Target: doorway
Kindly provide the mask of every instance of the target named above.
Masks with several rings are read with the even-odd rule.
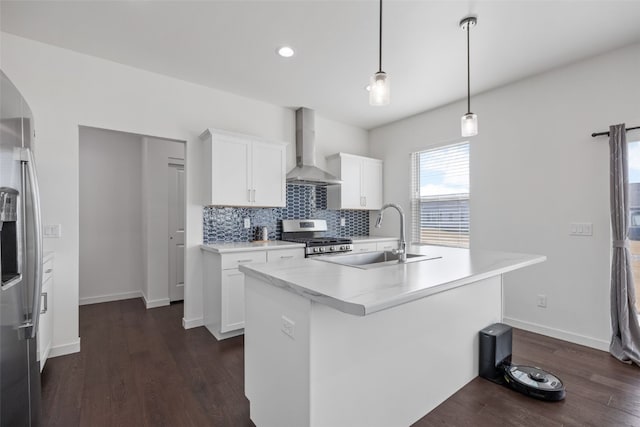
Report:
[[[80,305],[141,297],[147,309],[168,305],[172,301],[182,300],[184,296],[184,253],[185,183],[185,142],[124,132],[80,126],[79,130],[80,184],[80,257],[79,262],[80,284]],[[170,279],[170,248],[167,237],[170,219],[181,243],[173,255],[175,278],[179,278],[180,294],[170,295],[169,284],[175,279]],[[170,196],[177,200],[173,210],[170,209]]]

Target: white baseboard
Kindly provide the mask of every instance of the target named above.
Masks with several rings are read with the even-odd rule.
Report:
[[[559,339],[581,345],[608,352],[610,342],[578,334],[533,323],[511,318],[504,317],[502,322],[512,326],[521,329]]]
[[[79,305],[84,305],[100,303],[129,299],[138,298],[142,297],[142,293],[139,291],[132,291],[130,292],[126,292],[110,294],[91,297],[80,298]]]
[[[219,341],[245,334],[244,333],[244,328],[237,330],[224,333],[223,333],[207,328],[208,331],[217,339],[215,340]]]
[[[184,318],[182,320],[182,325],[184,329],[189,329],[197,327],[204,326],[203,318],[201,316],[200,318],[190,319],[188,320]]]
[[[76,353],[80,352],[80,337],[76,341],[69,343],[61,345],[53,346],[50,350],[48,357],[50,358],[55,357]]]
[[[165,298],[153,300],[147,300],[146,296],[144,294],[140,295],[142,296],[144,302],[147,309],[155,308],[170,305],[170,300],[169,298]]]

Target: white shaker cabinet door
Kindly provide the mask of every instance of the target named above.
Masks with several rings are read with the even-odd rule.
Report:
[[[213,205],[246,206],[251,205],[251,186],[250,181],[251,141],[223,135],[215,137],[212,143],[212,155],[211,164],[212,168],[211,181],[211,199],[209,203]]]
[[[244,326],[244,274],[235,269],[231,270],[222,270],[221,293],[221,326],[220,331],[223,333],[243,328]]]
[[[364,200],[361,191],[361,176],[360,159],[358,158],[344,157],[341,161],[341,178],[343,182],[342,185],[342,209],[360,209],[364,207]]]
[[[343,153],[338,153],[327,158],[327,168],[342,180],[342,184],[328,186],[327,191],[328,205],[329,209],[377,210],[381,208],[383,200],[383,164],[381,160]]]
[[[284,207],[286,203],[286,147],[282,145],[259,142],[253,142],[252,157],[252,176],[253,186],[252,201],[255,206],[279,206]]]
[[[382,161],[371,159],[362,159],[362,195],[364,199],[364,207],[370,210],[379,209],[382,207],[383,197],[382,185],[383,181],[383,165]]]
[[[37,346],[40,363],[40,370],[42,371],[50,353],[53,334],[53,261],[50,260],[43,263],[43,281],[41,295],[41,311],[39,323],[39,329],[37,337]]]

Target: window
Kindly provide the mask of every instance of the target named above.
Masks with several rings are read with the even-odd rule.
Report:
[[[629,182],[629,208],[630,214],[628,236],[630,246],[631,260],[631,264],[636,292],[636,310],[640,312],[640,141],[628,142],[628,160]]]
[[[411,155],[412,173],[412,242],[416,243],[469,248],[469,142],[463,142],[427,150],[416,152]]]

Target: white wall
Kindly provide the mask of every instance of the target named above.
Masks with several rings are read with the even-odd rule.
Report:
[[[251,134],[288,142],[288,167],[294,166],[294,114],[292,110],[178,80],[0,32],[0,66],[26,98],[35,115],[37,136],[35,148],[41,180],[43,219],[46,224],[62,224],[63,238],[47,240],[46,249],[56,251],[56,305],[53,355],[79,350],[78,323],[78,270],[79,248],[78,185],[78,126],[82,125],[186,141],[185,161],[187,193],[185,287],[185,322],[188,327],[202,324],[202,264],[199,246],[202,240],[202,208],[200,204],[201,146],[198,136],[207,126]],[[365,131],[318,117],[316,123],[317,140],[320,148],[329,143],[325,136],[332,135],[342,151],[366,155],[368,135]]]
[[[142,243],[141,188],[139,184],[141,177],[141,136],[92,128],[80,127],[79,132],[79,211],[79,296],[81,304],[93,303],[140,296],[142,280]]]
[[[178,159],[184,159],[184,143],[147,137],[142,137],[143,153],[143,204],[144,250],[144,266],[145,272],[144,277],[143,294],[147,308],[151,308],[169,304],[168,245],[168,171],[169,158]]]
[[[471,140],[471,243],[473,249],[493,249],[544,254],[549,258],[545,263],[509,274],[505,279],[505,318],[513,325],[606,350],[610,336],[609,299],[609,274],[610,242],[608,172],[608,146],[606,138],[592,139],[591,132],[608,130],[608,125],[625,122],[630,126],[640,124],[640,87],[638,80],[640,65],[640,45],[635,45],[521,81],[472,98],[472,110],[479,115],[479,135]],[[371,155],[385,159],[385,200],[399,202],[409,211],[409,154],[412,150],[446,142],[460,141],[459,119],[466,109],[463,101],[370,131]],[[594,237],[569,237],[570,222],[593,222]],[[537,294],[548,295],[547,309],[536,307]],[[397,225],[390,216],[383,233],[395,233]]]

